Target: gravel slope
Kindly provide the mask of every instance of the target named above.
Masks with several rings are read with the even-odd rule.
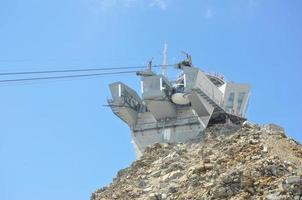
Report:
[[[117,176],[109,186],[101,188],[92,194],[91,200],[120,199],[130,200],[134,199],[145,200],[170,200],[174,199],[187,200],[220,199],[267,199],[271,200],[286,199],[291,200],[293,199],[302,200],[302,146],[285,135],[282,129],[272,125],[260,126],[246,123],[242,126],[224,125],[216,125],[207,129],[204,137],[197,140],[184,144],[156,144],[146,150],[143,156],[129,167],[118,172]]]

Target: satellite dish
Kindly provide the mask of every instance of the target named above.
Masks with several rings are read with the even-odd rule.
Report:
[[[186,94],[184,93],[176,93],[174,94],[173,94],[171,98],[172,98],[172,102],[178,105],[186,105],[190,103],[190,102]]]

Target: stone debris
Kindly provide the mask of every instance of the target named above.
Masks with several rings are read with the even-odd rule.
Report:
[[[297,142],[287,137],[282,127],[272,124],[261,126],[246,121],[243,125],[236,128],[233,127],[226,131],[228,125],[224,125],[220,124],[207,128],[205,132],[205,137],[183,144],[157,144],[147,148],[143,156],[138,160],[134,161],[130,167],[119,171],[111,184],[98,190],[92,194],[91,200],[100,200],[121,199],[130,200],[134,199],[141,200],[171,200],[175,199],[184,200],[205,200],[228,199],[233,200],[237,199],[282,200],[302,200],[302,146]]]

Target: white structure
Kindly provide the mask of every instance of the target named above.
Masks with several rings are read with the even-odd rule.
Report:
[[[160,142],[167,142],[171,143],[184,142],[202,136],[205,128],[215,123],[224,123],[228,120],[234,123],[240,123],[245,120],[244,116],[247,108],[250,94],[250,86],[246,84],[236,84],[232,82],[225,82],[221,76],[206,74],[198,68],[192,66],[190,55],[187,60],[182,62],[177,65],[178,69],[182,70],[182,74],[174,81],[169,81],[165,76],[156,74],[149,70],[136,73],[141,76],[142,99],[133,89],[120,82],[110,83],[110,89],[113,97],[108,102],[113,112],[120,118],[129,125],[132,133],[132,137],[137,156],[140,157],[147,146]]]
[[[167,73],[168,57],[168,47],[166,42],[164,45],[163,56],[162,71],[162,75],[166,77],[167,77]]]

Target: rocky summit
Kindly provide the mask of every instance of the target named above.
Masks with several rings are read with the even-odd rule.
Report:
[[[200,138],[183,144],[156,144],[146,149],[143,156],[138,160],[134,161],[131,166],[118,172],[117,176],[110,185],[97,190],[91,195],[91,200],[123,199],[128,200],[136,199],[141,200],[171,200],[176,199],[183,200],[236,199],[302,200],[302,145],[285,135],[283,128],[273,124],[261,126],[246,122],[242,125],[220,124],[207,128],[204,135]]]

